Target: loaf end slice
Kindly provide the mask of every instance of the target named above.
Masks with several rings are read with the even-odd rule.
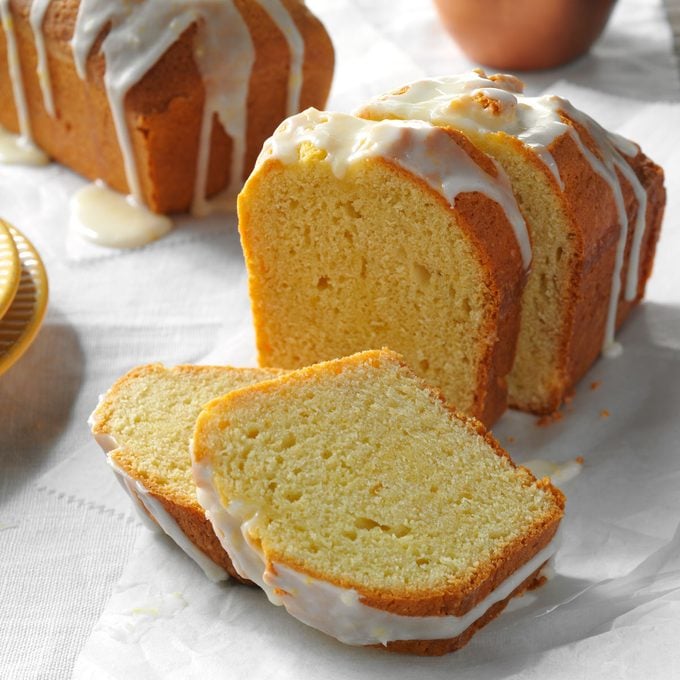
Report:
[[[191,475],[189,447],[195,420],[205,403],[236,388],[280,375],[276,369],[250,369],[215,366],[178,366],[168,369],[159,363],[135,368],[119,379],[101,399],[90,419],[92,433],[108,455],[108,461],[145,517],[149,518],[172,538],[215,579],[225,576],[220,569],[239,579],[227,555],[222,548],[196,499],[195,487]]]

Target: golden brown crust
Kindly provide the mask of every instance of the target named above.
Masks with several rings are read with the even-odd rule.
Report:
[[[487,337],[492,336],[495,328],[496,342],[484,348],[484,356],[480,362],[481,371],[475,392],[475,404],[470,414],[476,417],[489,426],[503,414],[507,406],[507,386],[506,377],[512,368],[519,329],[522,290],[525,282],[525,272],[516,245],[516,239],[501,207],[481,193],[461,194],[455,202],[459,225],[470,234],[484,262],[486,273],[489,278],[488,300],[493,300],[493,313],[483,334]]]
[[[563,312],[558,352],[555,358],[552,388],[547,396],[535,395],[530,401],[520,401],[511,397],[510,406],[538,414],[554,413],[572,392],[576,384],[598,358],[603,346],[617,245],[621,234],[618,215],[610,186],[593,168],[569,134],[564,134],[552,143],[549,149],[558,166],[564,185],[561,200],[570,219],[568,238],[574,246],[575,254],[570,264],[570,281],[564,293]],[[650,276],[665,203],[665,190],[663,184],[663,170],[641,152],[634,158],[626,158],[647,192],[648,203],[645,235],[641,246],[638,289],[635,301],[625,301],[624,294],[638,204],[630,184],[617,170],[621,182],[629,226],[622,277],[622,287],[617,309],[616,329],[619,328],[632,309],[643,298],[646,282]],[[564,121],[574,127],[587,147],[597,155],[597,146],[585,128],[563,115]],[[552,173],[544,166],[541,171],[552,180]]]
[[[614,251],[619,230],[617,213],[613,200],[604,203],[601,197],[612,194],[609,186],[586,159],[571,136],[565,134],[550,147],[564,184],[563,203],[570,220],[568,237],[574,247],[574,255],[570,265],[569,283],[564,293],[562,324],[553,373],[552,391],[547,399],[534,398],[530,404],[511,404],[536,413],[550,413],[559,408],[573,384],[569,379],[568,365],[575,355],[583,356],[583,352],[575,344],[587,342],[584,347],[589,353],[588,367],[599,354],[602,347],[614,261]],[[593,150],[593,142],[584,129],[579,128],[587,145]]]
[[[473,133],[473,142],[506,161],[511,152],[543,177],[557,205],[553,210],[565,225],[565,233],[560,235],[564,248],[555,254],[562,267],[553,281],[550,272],[541,272],[548,280],[532,279],[525,296],[531,301],[540,288],[551,291],[555,284],[559,318],[552,316],[548,327],[552,336],[548,352],[552,358],[541,361],[543,368],[531,378],[532,358],[523,326],[521,335],[519,371],[511,373],[510,406],[547,415],[558,409],[578,381],[598,357],[603,345],[616,252],[620,234],[618,213],[610,185],[594,169],[570,134],[563,134],[548,146],[565,186],[563,191],[550,170],[531,148],[516,137],[501,131],[493,133]],[[616,326],[619,327],[632,308],[641,298],[650,273],[665,200],[662,170],[640,152],[636,158],[627,159],[648,194],[647,226],[641,249],[638,294],[634,302],[625,301],[623,291],[618,302]],[[622,281],[625,281],[632,245],[637,204],[632,187],[619,172],[629,224]],[[563,123],[573,128],[586,148],[597,157],[601,151],[586,128],[560,111]],[[541,246],[544,224],[539,220],[532,225]],[[549,323],[538,311],[534,333],[541,334],[541,323]],[[494,102],[483,97],[482,105],[494,108]],[[375,119],[370,110],[362,115]],[[540,280],[541,286],[532,284]]]
[[[506,377],[513,365],[518,334],[521,309],[521,298],[526,278],[526,274],[515,234],[502,207],[482,193],[462,193],[456,198],[455,207],[459,224],[470,236],[484,262],[487,275],[490,280],[489,298],[495,300],[495,314],[485,335],[496,329],[496,342],[486,348],[486,355],[480,364],[486,369],[478,384],[475,407],[471,414],[489,426],[499,418],[507,407],[507,388]],[[465,152],[486,172],[495,177],[499,172],[491,159],[481,152],[462,134],[449,128],[448,133]]]
[[[166,511],[175,521],[190,541],[216,564],[224,569],[233,578],[243,583],[252,584],[249,580],[241,577],[235,569],[228,555],[222,547],[209,521],[206,517],[202,509],[197,509],[174,501],[166,497],[162,497],[152,493],[153,497],[160,502]]]
[[[178,501],[162,494],[157,493],[151,490],[146,480],[140,480],[136,475],[135,470],[114,455],[116,463],[127,475],[145,487],[151,497],[156,500],[176,523],[193,545],[229,574],[233,578],[241,582],[250,584],[251,582],[241,577],[234,568],[230,558],[221,545],[202,509],[186,503],[183,498]],[[136,493],[138,506],[153,522],[160,525],[157,519],[146,508]]]
[[[540,412],[554,411],[562,404],[575,385],[599,356],[602,348],[614,266],[615,255],[620,233],[618,218],[612,198],[608,212],[604,213],[611,225],[607,233],[600,237],[585,238],[588,230],[582,226],[583,240],[583,255],[571,307],[571,328],[564,353],[561,358],[564,363],[564,380],[552,403],[545,406]],[[662,169],[641,153],[629,163],[639,178],[648,197],[647,224],[641,250],[637,298],[632,301],[625,301],[625,282],[630,260],[638,204],[629,182],[619,172],[629,225],[624,264],[621,274],[621,291],[617,308],[616,329],[620,327],[632,309],[642,299],[647,280],[651,272],[656,243],[658,239],[665,200]],[[602,209],[596,210],[597,203],[602,204],[602,195],[611,195],[611,191],[606,185],[589,210],[602,216]],[[589,225],[576,219],[574,224]],[[588,134],[580,129],[582,136]],[[579,192],[572,196],[583,196]],[[590,225],[596,221],[591,217]]]
[[[391,641],[384,645],[372,645],[390,652],[403,653],[424,656],[439,656],[459,650],[467,644],[475,633],[499,615],[505,608],[511,599],[542,584],[545,578],[540,575],[543,564],[521,584],[506,598],[493,605],[478,619],[459,635],[453,638],[434,640],[405,640]]]
[[[296,0],[281,0],[289,12],[305,43],[303,70],[303,83],[300,95],[300,111],[310,107],[320,107],[319,101],[325,103],[329,93],[334,69],[334,49],[330,38],[321,21],[303,4]],[[260,148],[255,150],[259,154]]]
[[[76,73],[69,44],[77,16],[78,0],[53,0],[46,14],[44,31],[57,117],[51,118],[45,110],[36,70],[36,53],[32,31],[28,19],[31,0],[12,0],[10,4],[15,21],[20,63],[29,106],[29,115],[35,140],[49,155],[89,179],[102,179],[111,187],[122,192],[128,191],[122,160],[103,84],[104,59],[99,50],[103,36],[98,39],[88,60],[88,81],[83,83]],[[139,83],[131,89],[126,99],[127,117],[144,198],[152,210],[161,213],[188,211],[192,201],[199,134],[204,97],[202,81],[193,59],[192,41],[195,30],[191,26]],[[290,52],[285,38],[266,12],[251,0],[235,0],[236,5],[251,29],[256,55],[249,91],[247,147],[244,178],[250,170],[264,141],[285,116]],[[298,0],[285,0],[306,41],[306,52],[301,106],[323,106],[329,91],[333,68],[333,49],[327,34],[319,21]],[[219,124],[214,123],[208,179],[208,194],[213,195],[226,186],[229,180],[231,141]],[[0,125],[17,133],[18,124],[7,64],[5,32],[0,31],[0,101],[8,103],[0,108]]]

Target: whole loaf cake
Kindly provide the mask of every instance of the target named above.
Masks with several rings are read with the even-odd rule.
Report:
[[[330,87],[334,61],[332,45],[323,27],[300,0],[204,0],[200,2],[154,0],[1,0],[0,63],[0,125],[36,144],[50,156],[91,180],[99,179],[118,192],[128,193],[157,213],[192,212],[202,215],[228,202],[209,200],[217,195],[235,195],[251,168],[262,144],[282,118],[309,106],[323,106]]]

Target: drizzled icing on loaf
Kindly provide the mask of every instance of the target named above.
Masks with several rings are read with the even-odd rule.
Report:
[[[31,5],[29,18],[35,42],[37,57],[37,72],[43,97],[45,109],[50,116],[55,117],[55,109],[47,58],[47,53],[42,28],[45,16],[51,0],[33,0]]]
[[[620,136],[609,133],[591,118],[571,105],[568,100],[552,95],[530,97],[523,95],[523,82],[510,75],[487,75],[480,69],[462,75],[421,80],[392,93],[375,98],[360,110],[363,115],[374,115],[413,120],[422,120],[441,126],[450,126],[471,134],[503,132],[517,138],[529,147],[544,164],[562,191],[564,186],[558,166],[550,150],[551,144],[565,133],[570,136],[592,168],[611,188],[620,225],[603,348],[603,352],[616,351],[614,339],[617,307],[621,291],[621,276],[629,230],[629,225],[619,173],[631,185],[638,204],[624,295],[626,300],[632,300],[637,296],[640,252],[646,225],[647,194],[625,156],[635,156],[639,150],[636,145]],[[595,144],[596,154],[590,150],[571,121],[583,128]]]
[[[514,231],[525,268],[531,265],[531,245],[525,222],[519,210],[507,177],[497,164],[497,175],[493,176],[484,171],[446,132],[426,122],[414,120],[409,121],[389,120],[376,122],[341,113],[323,112],[311,108],[284,121],[265,144],[256,166],[272,158],[289,165],[298,159],[300,146],[306,142],[326,152],[328,161],[336,177],[343,177],[350,166],[367,158],[383,158],[398,165],[425,182],[454,206],[457,195],[466,192],[480,192],[502,207]]]
[[[20,67],[14,27],[14,23],[9,4],[10,0],[0,0],[0,18],[7,42],[7,57],[13,92],[21,136],[28,141],[32,141],[32,137],[26,99]]]
[[[109,28],[101,46],[106,62],[105,85],[130,191],[136,202],[143,203],[140,182],[125,113],[125,98],[130,89],[142,79],[183,32],[195,24],[194,56],[203,80],[206,96],[202,122],[192,212],[200,215],[227,207],[241,184],[245,162],[249,81],[255,57],[250,30],[232,0],[81,0],[71,45],[77,71],[82,80],[87,78],[87,60],[98,37]],[[288,41],[291,60],[287,101],[288,114],[298,110],[303,79],[304,41],[291,16],[281,0],[253,0],[267,13]],[[212,125],[216,117],[232,140],[230,185],[217,199],[207,200],[207,181]],[[0,0],[0,7],[10,55],[10,70],[22,137],[32,140],[25,95],[15,46],[9,0]],[[31,6],[30,17],[38,55],[38,72],[46,110],[51,116],[55,114],[42,28],[43,21],[51,0],[35,0]]]
[[[225,194],[232,196],[241,184],[244,165],[249,81],[255,57],[250,30],[233,2],[162,0],[147,0],[131,3],[120,0],[81,0],[72,46],[79,75],[84,79],[86,62],[95,40],[110,22],[111,27],[101,47],[106,59],[105,83],[132,194],[137,200],[141,200],[141,192],[124,115],[124,102],[126,94],[151,68],[184,31],[195,24],[197,29],[194,45],[195,60],[203,78],[206,96],[202,120],[192,213],[207,214],[215,207],[224,207],[219,200],[212,204],[206,198],[207,177],[213,120],[217,118],[233,142],[230,182]],[[294,86],[288,100],[298,101],[304,45],[294,23],[279,0],[259,0],[258,4],[265,9],[289,41],[292,63],[290,84]]]

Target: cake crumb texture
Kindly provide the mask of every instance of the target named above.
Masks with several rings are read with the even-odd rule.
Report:
[[[198,419],[194,439],[195,463],[211,465],[215,486],[225,507],[235,500],[253,512],[248,531],[269,564],[282,564],[345,588],[356,589],[368,605],[403,615],[462,615],[552,539],[565,507],[563,495],[546,480],[537,481],[527,469],[516,467],[478,421],[454,414],[439,397],[405,366],[401,357],[389,351],[371,351],[294,372],[286,376],[236,391],[207,405]]]

